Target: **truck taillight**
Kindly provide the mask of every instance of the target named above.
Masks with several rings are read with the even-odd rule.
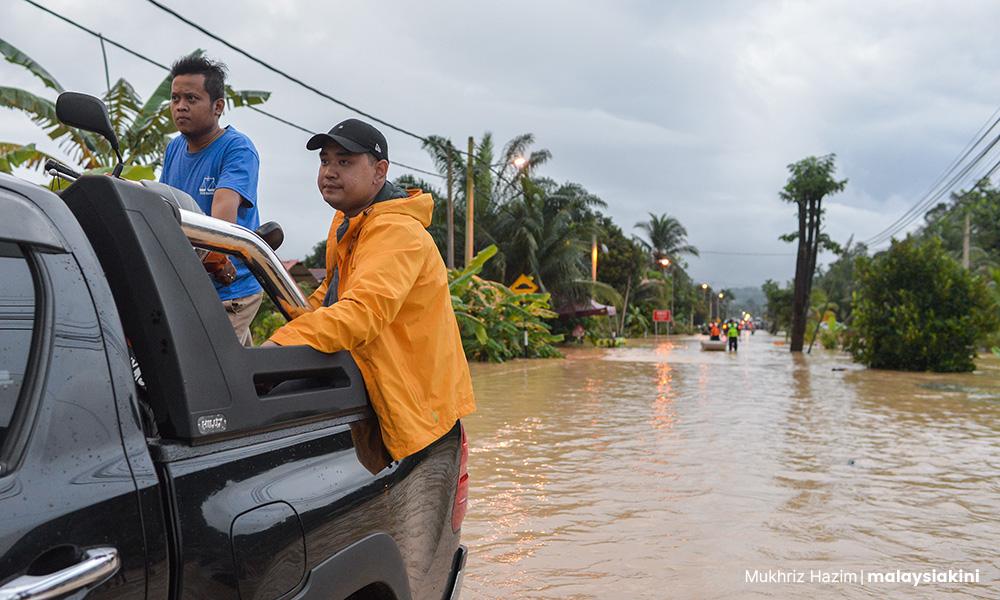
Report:
[[[468,501],[469,479],[467,470],[468,456],[468,441],[464,427],[460,422],[461,438],[461,445],[459,471],[456,493],[454,501],[452,516],[452,525],[453,531],[457,533],[461,527],[463,521],[466,514]]]

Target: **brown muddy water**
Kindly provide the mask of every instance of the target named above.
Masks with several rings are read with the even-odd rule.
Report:
[[[737,355],[699,351],[697,338],[640,340],[623,349],[570,349],[563,360],[516,361],[500,365],[472,365],[479,412],[464,420],[470,439],[470,506],[462,538],[471,550],[462,598],[1000,598],[1000,360],[984,356],[976,373],[952,375],[871,371],[852,364],[846,355],[815,349],[810,357],[792,356],[778,338],[760,334],[744,338]]]

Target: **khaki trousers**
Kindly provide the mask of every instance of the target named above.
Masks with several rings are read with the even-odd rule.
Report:
[[[242,345],[248,347],[252,346],[252,335],[250,331],[250,326],[262,302],[263,292],[259,292],[250,296],[222,301],[224,307],[238,339]]]

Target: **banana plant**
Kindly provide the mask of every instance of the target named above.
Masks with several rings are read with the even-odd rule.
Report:
[[[499,282],[482,279],[479,275],[487,261],[497,253],[496,246],[491,245],[476,255],[466,269],[449,271],[449,284],[453,306],[462,336],[463,345],[468,356],[477,360],[500,362],[519,356],[538,357],[555,357],[560,355],[553,345],[561,341],[563,336],[552,334],[546,320],[556,318],[557,314],[551,310],[549,293],[517,294]]]

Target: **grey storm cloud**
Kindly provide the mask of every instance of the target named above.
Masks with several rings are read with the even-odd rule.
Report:
[[[627,233],[651,212],[675,215],[687,227],[691,243],[708,252],[688,261],[692,276],[721,287],[757,286],[765,279],[788,280],[794,272],[793,247],[776,240],[795,226],[794,209],[777,198],[789,163],[809,155],[837,153],[839,176],[850,180],[845,192],[828,200],[827,228],[834,240],[865,239],[882,230],[916,202],[997,107],[998,85],[993,74],[1000,55],[992,36],[1000,6],[981,2],[766,2],[666,3],[646,1],[604,2],[322,2],[257,0],[222,4],[177,0],[169,6],[235,44],[331,94],[414,132],[448,136],[458,145],[489,130],[500,143],[522,132],[535,133],[536,145],[554,154],[542,173],[559,181],[577,181],[607,201],[609,213]],[[99,5],[70,0],[37,1],[164,64],[198,47],[228,64],[234,87],[273,91],[267,110],[319,132],[352,113],[281,78],[141,0],[109,0]],[[225,120],[251,136],[262,156],[260,202],[263,219],[280,221],[287,231],[284,257],[301,257],[325,234],[331,215],[315,189],[316,157],[304,149],[305,134],[245,110],[234,110]],[[0,36],[40,62],[67,88],[101,94],[106,82],[98,41],[21,0],[4,0]],[[127,77],[145,97],[165,73],[115,48],[108,48],[111,79]],[[44,149],[57,150],[24,115],[0,110],[0,141],[35,142]],[[431,162],[417,140],[386,130],[394,160],[430,170]],[[46,92],[20,68],[0,64],[2,84]]]

